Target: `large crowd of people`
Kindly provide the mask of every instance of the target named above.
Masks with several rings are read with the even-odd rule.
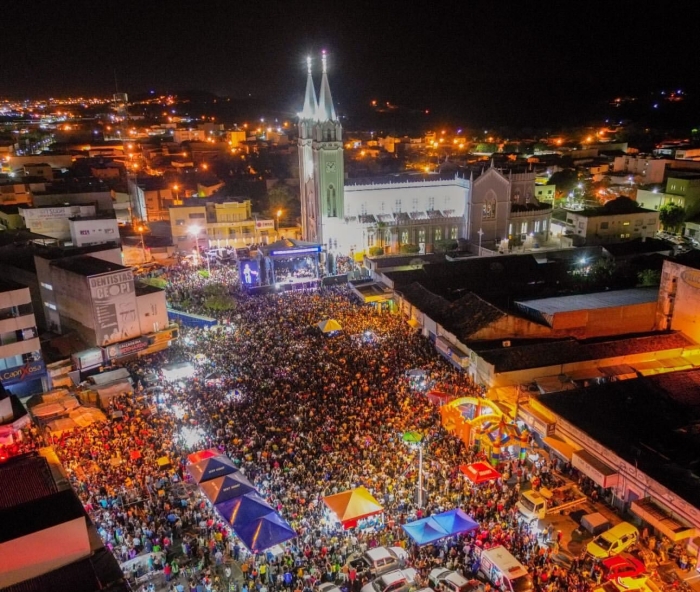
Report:
[[[186,269],[171,269],[166,275],[169,299],[199,313],[208,281],[229,283],[237,306],[221,318],[222,326],[209,330],[183,328],[180,340],[167,351],[128,363],[137,387],[135,394],[113,397],[106,422],[65,433],[53,443],[99,532],[140,590],[156,585],[140,577],[145,573],[161,573],[167,590],[226,590],[230,579],[230,560],[240,565],[244,581],[240,592],[310,592],[317,581],[334,581],[356,592],[368,581],[347,565],[351,553],[379,545],[404,546],[424,585],[432,567],[445,566],[476,577],[479,550],[503,543],[529,568],[538,591],[588,591],[594,586],[577,557],[571,569],[561,569],[555,559],[561,539],[551,532],[540,533],[518,519],[515,505],[521,482],[552,471],[551,464],[532,466],[519,459],[505,460],[504,472],[522,477],[473,487],[458,470],[458,466],[484,457],[441,428],[436,406],[421,392],[412,388],[408,370],[423,369],[428,380],[458,393],[482,395],[484,390],[436,354],[432,345],[398,316],[356,302],[346,286],[249,297],[236,285],[234,268],[216,268],[211,279]],[[251,555],[190,481],[185,468],[189,452],[213,446],[229,456],[299,535],[276,553]],[[481,525],[476,531],[423,548],[412,544],[400,526],[408,521],[460,506]],[[383,518],[344,531],[321,498],[359,486],[367,487],[384,507]],[[401,437],[409,430],[422,433],[427,498],[420,508],[416,502],[418,452]],[[158,373],[166,362],[194,361],[196,374],[169,384]],[[344,330],[324,337],[315,325],[328,317],[337,320]],[[356,338],[369,332],[373,340]]]

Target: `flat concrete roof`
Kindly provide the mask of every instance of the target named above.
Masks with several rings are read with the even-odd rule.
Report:
[[[70,257],[51,262],[55,266],[66,270],[78,275],[82,275],[87,277],[115,271],[130,270],[130,268],[107,261],[86,255]]]
[[[590,310],[642,304],[658,301],[658,288],[634,288],[625,290],[610,291],[587,294],[566,296],[520,301],[515,301],[516,305],[538,311],[546,315],[581,310]]]

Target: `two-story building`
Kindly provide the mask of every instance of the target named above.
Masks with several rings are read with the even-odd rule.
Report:
[[[588,245],[593,245],[637,239],[653,238],[659,230],[659,211],[640,208],[634,201],[627,198],[622,197],[611,201],[598,208],[579,210],[566,210],[566,226],[573,234]]]

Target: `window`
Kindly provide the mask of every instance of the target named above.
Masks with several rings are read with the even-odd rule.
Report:
[[[395,202],[395,210],[394,208],[395,213],[400,213],[402,210],[402,200],[400,199],[396,199]]]
[[[513,224],[511,223],[509,223],[508,230],[508,235],[510,238],[513,234]]]
[[[418,242],[421,243],[425,243],[425,238],[426,234],[425,233],[425,229],[420,229],[418,232]]]
[[[434,210],[435,202],[435,197],[429,197],[428,200],[428,211],[430,211]]]
[[[539,233],[540,231],[541,222],[538,220],[536,220],[534,224],[534,231],[535,233]]]
[[[547,220],[543,220],[542,223],[542,231],[545,232],[546,232],[547,228]]]
[[[400,243],[403,244],[408,244],[409,240],[408,235],[409,234],[407,230],[403,230],[401,233],[401,239]]]
[[[628,221],[624,221],[623,224],[623,226],[629,226],[630,224],[630,222]]]
[[[458,237],[458,229],[456,226],[451,228],[450,237],[452,240],[456,240]]]
[[[600,229],[603,230],[607,230],[609,226],[609,223],[607,222],[601,222],[600,225]]]
[[[203,219],[205,218],[205,214],[203,213],[190,213],[189,216],[190,219]]]
[[[412,203],[412,211],[415,212],[417,211],[418,207],[418,200],[417,198],[413,198]]]
[[[525,221],[521,223],[520,233],[523,234],[527,234],[528,224],[528,223],[529,222]]]
[[[50,291],[53,291],[53,288],[51,284],[46,284],[48,283],[41,282],[41,286],[46,289]]]
[[[365,202],[363,202],[360,207],[360,214],[364,216],[365,215],[367,215],[367,203]]]
[[[184,226],[185,224],[185,220],[183,219],[176,219],[176,226]]]
[[[643,220],[636,220],[635,222],[635,226],[637,226],[637,227],[642,225],[643,224]]]
[[[439,241],[442,240],[442,229],[438,228],[436,228],[434,232],[434,237],[435,241]]]

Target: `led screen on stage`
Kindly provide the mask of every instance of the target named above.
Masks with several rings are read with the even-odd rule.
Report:
[[[248,259],[246,260],[240,260],[239,263],[240,278],[241,282],[244,286],[258,286],[260,282],[259,271],[259,265],[257,260]]]

